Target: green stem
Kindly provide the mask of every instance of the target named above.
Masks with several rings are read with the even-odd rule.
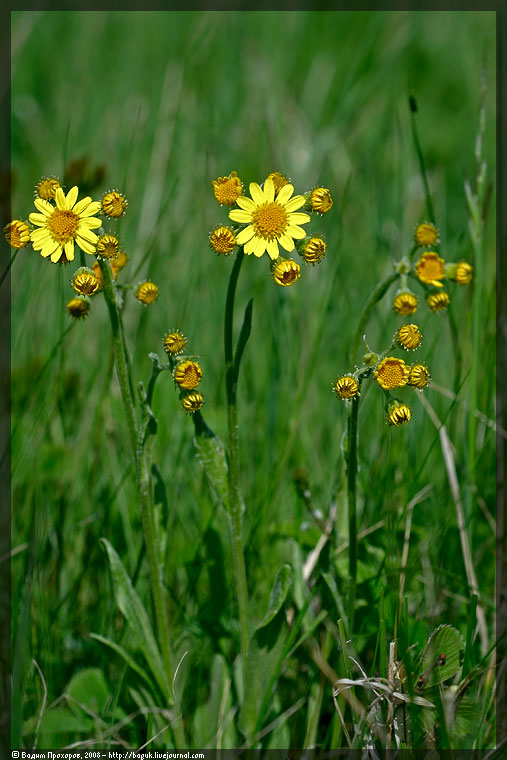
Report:
[[[14,253],[11,258],[9,263],[5,270],[0,279],[0,286],[1,286],[8,274],[19,252],[19,249],[16,249]]]
[[[237,402],[236,398],[238,377],[234,362],[233,341],[233,317],[235,296],[239,273],[245,255],[241,250],[236,256],[235,262],[230,276],[227,293],[224,326],[225,373],[228,415],[229,443],[229,511],[232,541],[233,564],[239,613],[240,633],[240,644],[244,673],[249,646],[248,593],[243,547],[242,524],[242,503],[239,485],[239,444],[237,414]]]
[[[144,535],[150,571],[151,583],[158,633],[158,638],[162,654],[167,685],[167,696],[170,700],[172,680],[174,672],[170,640],[169,624],[164,596],[164,587],[162,573],[162,565],[158,557],[153,510],[153,492],[151,480],[150,463],[151,459],[149,446],[145,451],[144,439],[136,420],[135,407],[120,315],[109,261],[99,259],[99,265],[102,273],[104,294],[108,308],[113,335],[113,348],[118,379],[127,422],[130,444],[135,463],[136,483],[139,497]],[[186,746],[181,718],[172,727],[176,745],[181,748]]]
[[[351,635],[354,631],[354,614],[357,580],[357,522],[356,499],[357,453],[358,425],[358,414],[360,395],[360,379],[358,392],[352,400],[347,427],[347,488],[349,532],[349,597],[348,601],[349,631]]]
[[[361,340],[363,335],[371,313],[376,304],[382,299],[393,282],[400,276],[398,272],[394,272],[376,285],[370,296],[362,313],[358,326],[354,340],[352,352],[352,364],[355,364]]]

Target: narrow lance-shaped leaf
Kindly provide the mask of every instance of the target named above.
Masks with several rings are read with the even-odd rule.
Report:
[[[292,567],[288,564],[284,564],[279,569],[275,578],[271,592],[267,611],[261,622],[256,626],[256,630],[260,630],[269,624],[274,618],[280,609],[288,593],[292,580]]]

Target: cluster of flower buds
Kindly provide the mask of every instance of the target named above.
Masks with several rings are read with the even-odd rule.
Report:
[[[200,410],[204,404],[204,397],[197,389],[201,381],[203,374],[201,367],[196,357],[183,355],[187,340],[183,333],[175,329],[165,334],[163,340],[163,346],[168,358],[168,366],[176,386],[179,390],[181,406],[186,413],[192,414]]]
[[[423,222],[417,225],[414,235],[415,242],[413,252],[419,252],[419,257],[413,266],[408,260],[404,259],[396,266],[401,275],[402,284],[395,294],[393,301],[393,309],[398,315],[405,316],[412,315],[417,311],[419,300],[416,294],[411,291],[407,284],[407,274],[411,276],[422,285],[427,306],[434,312],[442,312],[448,308],[450,301],[450,294],[443,289],[445,280],[453,281],[459,285],[467,285],[472,281],[473,273],[473,266],[465,261],[447,262],[439,255],[439,233],[437,228],[433,223]]]
[[[229,255],[242,246],[245,253],[260,257],[267,253],[270,260],[271,277],[278,286],[287,287],[296,282],[301,275],[301,264],[293,257],[296,252],[302,260],[303,265],[320,263],[326,254],[326,242],[320,234],[308,235],[302,225],[307,224],[311,218],[306,211],[322,215],[328,212],[334,204],[328,188],[317,187],[302,195],[293,196],[294,188],[289,179],[278,171],[270,173],[262,184],[249,183],[250,198],[244,195],[244,186],[236,172],[232,171],[228,176],[218,178],[212,182],[214,197],[220,205],[231,207],[229,217],[235,225],[218,225],[209,234],[210,247],[219,255]],[[291,255],[281,255],[279,247]]]
[[[353,400],[359,395],[361,383],[368,378],[373,378],[383,390],[387,396],[386,409],[388,423],[396,427],[408,422],[411,417],[411,409],[401,399],[391,396],[391,391],[399,389],[408,385],[420,391],[426,388],[430,380],[430,373],[425,363],[419,362],[407,365],[406,360],[390,355],[394,349],[399,348],[409,351],[416,350],[421,344],[422,336],[417,325],[413,324],[404,324],[397,331],[389,348],[380,355],[372,351],[366,346],[367,352],[363,357],[362,365],[356,368],[355,372],[339,376],[333,384],[332,389],[340,399],[347,401]]]

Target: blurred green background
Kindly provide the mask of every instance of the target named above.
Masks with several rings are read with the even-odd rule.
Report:
[[[280,289],[271,280],[267,259],[246,259],[239,286],[237,322],[249,297],[254,296],[253,331],[243,362],[239,388],[240,445],[249,585],[257,615],[262,617],[277,566],[285,559],[296,566],[316,544],[319,533],[293,487],[294,470],[304,468],[316,508],[327,516],[332,498],[337,497],[337,546],[347,540],[340,447],[346,411],[329,390],[336,375],[351,370],[350,349],[359,316],[372,288],[411,246],[414,226],[426,217],[423,188],[410,131],[408,93],[417,97],[419,129],[445,260],[472,259],[463,182],[474,177],[480,64],[486,58],[488,91],[485,153],[491,177],[495,160],[495,14],[491,12],[25,12],[12,13],[12,218],[26,218],[32,209],[33,187],[41,176],[73,172],[81,187],[95,183],[94,198],[115,186],[126,193],[130,206],[118,229],[130,261],[120,278],[127,283],[149,276],[161,287],[158,302],[146,309],[130,297],[124,315],[135,380],[148,380],[151,350],[163,354],[161,339],[166,330],[179,327],[189,339],[189,351],[202,357],[206,422],[225,439],[226,429],[222,336],[225,292],[233,260],[218,257],[208,248],[207,233],[228,217],[211,193],[211,180],[235,169],[246,185],[277,169],[291,177],[298,194],[318,185],[329,187],[336,203],[331,212],[307,226],[326,235],[329,253],[318,267],[306,267],[295,287]],[[117,638],[123,627],[114,608],[106,561],[97,539],[108,537],[146,598],[148,566],[139,557],[141,532],[118,385],[111,368],[111,344],[105,303],[96,295],[90,318],[73,327],[44,373],[39,376],[70,321],[64,310],[74,266],[57,267],[29,249],[21,251],[12,269],[12,365],[13,611],[15,674],[13,718],[16,732],[37,711],[42,691],[30,661],[35,658],[46,678],[50,700],[57,699],[74,673],[91,664],[103,668],[117,703],[125,692],[119,667],[89,634],[90,630]],[[364,620],[359,649],[368,670],[375,670],[377,582],[385,583],[389,629],[393,631],[403,527],[395,516],[419,489],[431,482],[431,495],[416,508],[406,590],[419,642],[443,621],[465,630],[468,594],[454,511],[435,427],[410,388],[401,396],[414,409],[411,424],[399,430],[386,427],[381,389],[368,386],[361,404],[359,528],[386,521],[362,546]],[[193,449],[193,425],[183,414],[168,374],[161,376],[155,393],[154,411],[160,421],[155,454],[167,490],[168,582],[179,651],[188,650],[184,712],[205,701],[211,656],[236,632],[227,523],[215,506]],[[494,431],[485,423],[478,424],[476,482],[466,479],[467,376],[471,363],[471,287],[449,289],[463,359],[459,403],[429,388],[426,397],[449,428],[465,499],[467,525],[490,624],[494,592],[494,534],[488,515],[494,512]],[[493,195],[485,240],[479,379],[478,410],[494,419],[495,232]],[[428,361],[435,384],[453,391],[455,368],[448,316],[429,312],[423,305],[416,317],[425,339],[416,357]],[[387,298],[375,311],[367,331],[370,347],[382,351],[399,324]],[[306,671],[293,670],[294,688],[306,690]],[[346,589],[346,566],[336,569],[339,588]],[[38,744],[67,740],[46,731]],[[334,712],[329,692],[322,714]],[[302,740],[292,726],[291,747]],[[221,648],[230,661],[235,649]]]

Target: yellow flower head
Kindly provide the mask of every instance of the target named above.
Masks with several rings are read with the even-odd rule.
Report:
[[[396,334],[396,340],[400,346],[408,350],[414,350],[419,346],[422,340],[422,336],[417,325],[413,324],[401,325]]]
[[[263,189],[256,183],[249,183],[251,198],[241,196],[237,198],[237,204],[240,208],[229,211],[229,216],[233,221],[248,225],[237,235],[237,241],[239,245],[243,245],[245,254],[253,254],[258,257],[262,256],[266,251],[271,259],[278,259],[279,252],[278,243],[288,252],[294,251],[294,239],[301,239],[305,237],[304,229],[297,225],[307,223],[311,218],[305,213],[293,213],[305,204],[304,196],[300,195],[293,197],[294,187],[290,184],[285,185],[279,192],[275,200],[275,190],[273,181],[268,178],[264,183]]]
[[[468,285],[472,281],[473,273],[473,266],[467,262],[463,261],[457,263],[456,268],[455,276],[455,280],[458,285]]]
[[[408,406],[397,399],[394,399],[388,403],[388,420],[391,425],[397,427],[408,422],[411,418],[411,411]]]
[[[42,257],[51,257],[51,262],[58,262],[64,252],[67,261],[73,261],[75,242],[86,253],[95,255],[98,236],[91,231],[101,226],[101,220],[93,215],[99,211],[101,202],[93,202],[90,197],[86,197],[77,202],[79,189],[75,185],[65,196],[60,186],[55,190],[55,198],[56,208],[50,202],[39,197],[34,199],[34,203],[39,213],[30,213],[29,218],[30,222],[40,228],[31,232],[31,239],[34,250],[40,250]]]
[[[164,348],[167,353],[172,355],[176,355],[180,353],[184,348],[186,344],[187,340],[183,334],[179,330],[175,330],[168,333],[164,336],[163,343]]]
[[[209,236],[210,245],[215,252],[226,255],[233,251],[237,243],[236,237],[231,229],[225,226],[217,226],[213,232]]]
[[[337,378],[332,390],[342,399],[353,399],[358,393],[359,385],[356,379],[351,375],[344,375]]]
[[[272,273],[275,283],[280,286],[286,287],[291,285],[299,279],[301,272],[301,268],[298,263],[290,259],[281,258],[273,267]]]
[[[204,404],[204,398],[200,392],[193,392],[186,395],[182,398],[181,403],[183,408],[187,413],[192,414],[196,412],[201,409]]]
[[[309,206],[312,210],[322,214],[326,213],[333,207],[333,201],[330,192],[327,188],[319,187],[310,192],[308,202]]]
[[[36,196],[42,199],[47,201],[55,199],[56,191],[61,185],[58,179],[54,177],[48,177],[40,180],[35,189]]]
[[[117,236],[113,234],[103,234],[98,240],[95,253],[105,259],[115,259],[118,255],[120,251],[120,242]]]
[[[95,261],[91,268],[99,283],[99,290],[103,285],[103,281],[102,272],[99,265],[98,261]],[[111,268],[114,281],[117,279],[119,268],[117,264],[118,260],[122,254],[119,254],[118,258],[111,262]]]
[[[199,364],[195,361],[190,360],[186,360],[179,363],[174,371],[174,379],[179,386],[187,390],[192,390],[198,386],[202,378],[202,370]]]
[[[430,309],[435,312],[438,312],[446,310],[450,302],[450,298],[448,293],[444,291],[440,292],[430,293],[427,297],[427,303]]]
[[[320,237],[316,236],[308,238],[303,241],[302,247],[299,249],[302,256],[305,261],[312,264],[320,263],[326,253],[326,242]]]
[[[90,309],[90,303],[89,299],[85,296],[78,296],[73,298],[67,303],[66,307],[69,314],[72,318],[77,319],[83,319],[88,316]]]
[[[418,300],[417,296],[409,291],[401,291],[396,294],[393,303],[393,308],[396,313],[403,316],[411,315],[417,311],[418,304]]]
[[[232,171],[228,177],[220,177],[212,181],[214,195],[217,201],[222,205],[233,205],[241,195],[243,191],[243,184],[235,171]]]
[[[13,220],[3,228],[6,242],[13,248],[20,249],[26,246],[30,241],[30,228],[26,222],[19,220]]]
[[[442,283],[438,281],[444,279],[445,275],[445,261],[435,252],[427,252],[422,255],[416,265],[415,271],[418,278],[421,282],[438,287],[442,287]]]
[[[145,305],[149,305],[153,303],[158,297],[159,293],[159,289],[157,285],[151,281],[145,281],[138,284],[135,289],[135,296],[139,301]]]
[[[108,192],[103,196],[101,206],[101,212],[110,218],[118,218],[124,214],[128,205],[125,195],[115,190],[113,190]]]
[[[412,366],[410,371],[409,382],[410,385],[420,390],[424,389],[428,384],[430,380],[430,373],[427,367],[423,364],[419,363]]]
[[[404,360],[393,357],[386,357],[378,364],[374,372],[374,376],[381,387],[385,390],[391,390],[400,387],[404,387],[408,382],[410,371],[410,367],[405,364]]]
[[[423,222],[416,227],[415,234],[415,240],[418,246],[433,246],[439,243],[439,234],[438,230],[434,224],[427,222]]]
[[[111,263],[112,268],[114,273],[114,270],[120,271],[127,264],[129,259],[125,251],[120,251],[116,257]]]
[[[72,286],[77,293],[85,296],[94,294],[99,290],[101,283],[92,269],[85,267],[80,267],[75,273],[71,281]]]
[[[283,187],[289,184],[289,179],[287,178],[279,172],[275,171],[270,173],[266,179],[271,179],[274,185],[275,191],[275,195],[278,194],[279,190]]]

